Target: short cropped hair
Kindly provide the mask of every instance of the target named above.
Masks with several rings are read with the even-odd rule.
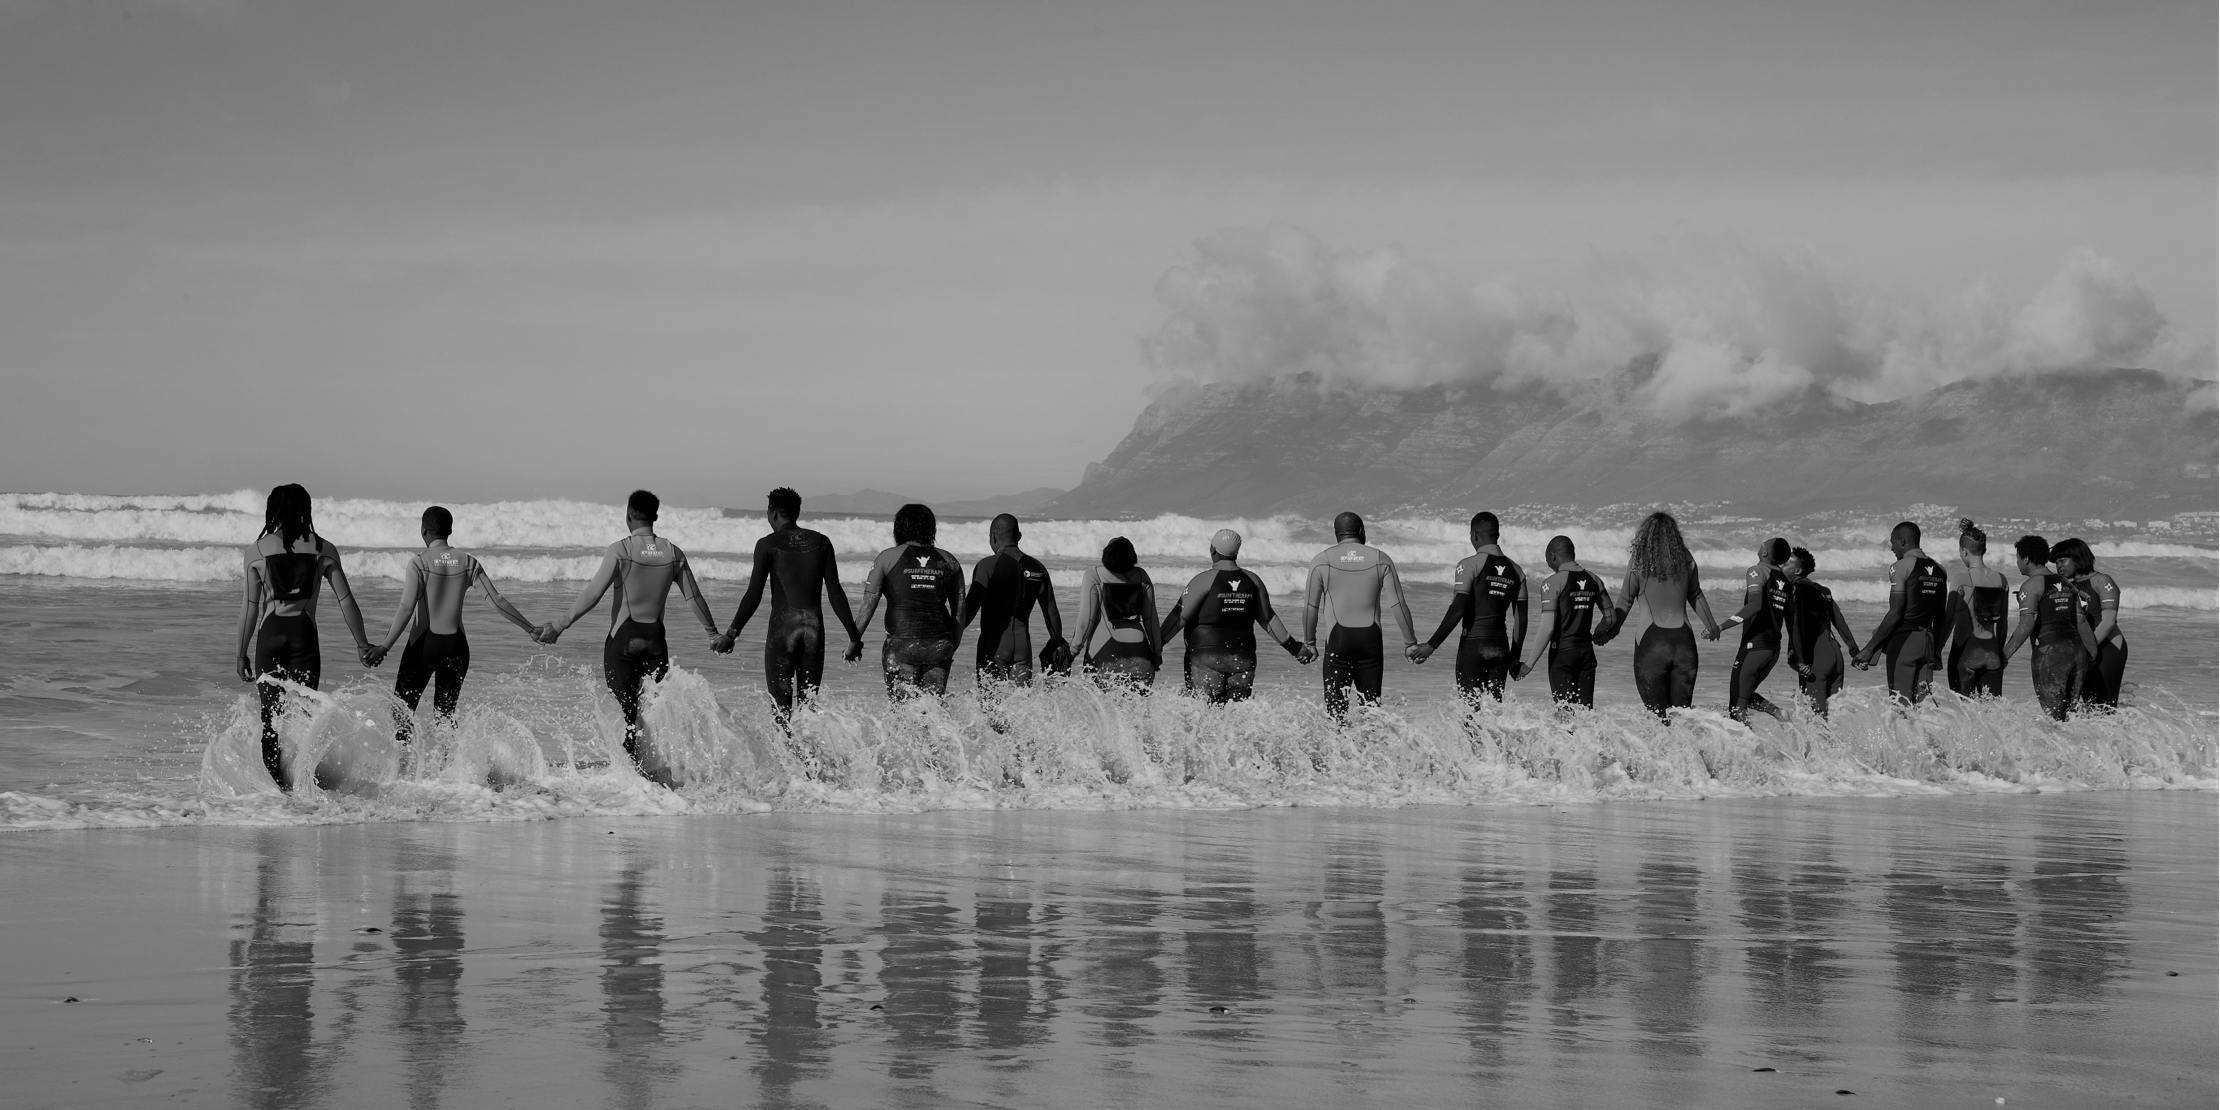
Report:
[[[2024,535],[2015,542],[2015,552],[2018,557],[2032,563],[2041,564],[2048,563],[2051,558],[2051,547],[2043,537],[2035,535]]]
[[[422,530],[432,535],[444,538],[452,535],[453,523],[452,513],[445,507],[436,505],[427,508],[422,515]]]
[[[798,519],[801,511],[802,500],[798,492],[788,487],[781,486],[770,491],[767,498],[767,508],[769,512],[777,513],[791,519]]]
[[[628,499],[627,506],[628,514],[651,523],[659,517],[660,500],[654,493],[644,490],[634,490]]]
[[[1488,541],[1492,542],[1500,537],[1500,525],[1496,514],[1488,511],[1474,513],[1470,522],[1470,530],[1474,534],[1486,537]]]
[[[1900,522],[1893,527],[1891,534],[1892,541],[1910,546],[1918,546],[1922,539],[1921,529],[1917,523],[1909,520]]]
[[[1560,562],[1574,561],[1576,557],[1575,545],[1569,536],[1559,535],[1553,537],[1548,541],[1545,551],[1545,560]]]

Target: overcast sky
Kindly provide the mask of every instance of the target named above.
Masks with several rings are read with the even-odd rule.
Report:
[[[644,484],[679,502],[756,506],[770,484],[827,492],[870,486],[937,498],[1072,484],[1126,432],[1153,378],[1141,346],[1167,319],[1157,283],[1219,230],[1289,225],[1341,250],[1397,249],[1473,283],[1560,283],[1621,254],[1671,258],[1671,244],[1716,238],[1807,253],[1873,287],[1941,297],[1977,287],[2025,298],[2084,250],[2131,274],[2175,327],[2209,352],[2215,307],[2215,5],[2203,2],[2051,4],[2028,0],[1627,3],[980,2],[547,4],[538,0],[0,0],[0,489],[202,492],[303,480],[318,494],[455,499],[561,496],[608,501]]]

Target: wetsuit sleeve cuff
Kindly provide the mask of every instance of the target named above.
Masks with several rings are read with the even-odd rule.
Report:
[[[1300,651],[1303,646],[1302,642],[1291,636],[1281,642],[1281,646],[1292,656],[1299,655]]]

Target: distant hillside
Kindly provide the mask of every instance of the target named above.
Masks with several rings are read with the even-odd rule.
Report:
[[[1892,509],[1919,502],[2043,516],[2151,517],[2215,506],[2216,435],[2213,387],[2134,369],[1959,382],[1901,400],[1868,405],[1817,396],[1758,417],[1669,424],[1646,417],[1621,400],[1644,372],[1640,367],[1577,403],[1540,388],[1509,392],[1486,388],[1351,392],[1303,377],[1249,386],[1181,386],[1155,400],[1121,443],[1047,510],[1065,518],[1186,512],[1203,515],[1324,514],[1339,510],[1449,512],[1531,503],[1595,506],[1628,502],[1730,501],[1749,512],[1781,516],[1836,509]]]

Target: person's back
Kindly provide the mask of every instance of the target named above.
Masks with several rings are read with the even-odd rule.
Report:
[[[747,588],[725,633],[712,646],[715,651],[728,652],[758,608],[767,588],[772,602],[763,656],[766,687],[772,699],[774,722],[787,729],[796,702],[812,698],[822,682],[825,649],[823,603],[828,597],[850,640],[849,659],[860,655],[860,634],[837,574],[835,552],[829,537],[798,524],[802,502],[799,492],[780,486],[768,494],[766,518],[772,529],[755,544]]]
[[[1646,707],[1668,725],[1671,709],[1691,706],[1699,662],[1693,632],[1688,628],[1687,611],[1693,606],[1705,624],[1705,637],[1715,640],[1719,632],[1704,595],[1696,565],[1678,529],[1677,521],[1668,513],[1656,511],[1642,521],[1629,544],[1629,569],[1614,604],[1616,613],[1611,634],[1615,636],[1638,601],[1649,622],[1634,647],[1635,685]]]
[[[886,635],[882,645],[882,668],[889,696],[900,699],[920,690],[944,695],[960,632],[959,616],[963,599],[963,571],[955,557],[934,545],[938,522],[929,508],[920,504],[903,505],[894,518],[895,545],[879,553],[865,577],[863,614],[858,621],[859,630],[868,627],[882,600],[887,604]],[[851,659],[860,649],[851,647]]]
[[[1544,555],[1551,572],[1540,584],[1538,593],[1541,633],[1524,647],[1516,676],[1523,680],[1546,656],[1548,680],[1552,698],[1559,706],[1592,707],[1596,665],[1594,648],[1598,631],[1596,617],[1608,611],[1609,596],[1600,579],[1578,563],[1572,538],[1560,535],[1550,539]]]
[[[1796,547],[1782,564],[1785,579],[1782,633],[1790,666],[1799,676],[1801,691],[1810,699],[1814,712],[1822,718],[1828,716],[1831,696],[1843,687],[1845,645],[1856,641],[1830,589],[1810,579],[1816,563],[1808,549]]]
[[[315,614],[323,585],[328,581],[365,666],[376,666],[383,656],[367,639],[360,613],[344,573],[338,548],[321,538],[313,528],[310,494],[296,483],[274,487],[269,496],[264,530],[243,552],[242,599],[237,628],[235,672],[242,681],[254,683],[260,704],[262,756],[273,782],[284,790],[296,785],[284,776],[277,721],[285,692],[282,683],[296,683],[312,690],[320,685],[321,658]]]
[[[1128,681],[1146,690],[1161,665],[1161,634],[1155,610],[1153,583],[1146,570],[1138,566],[1136,554],[1129,540],[1119,536],[1105,547],[1102,562],[1087,569],[1080,585],[1081,611],[1078,644],[1099,681]],[[1096,645],[1094,635],[1099,626],[1105,630],[1102,644]]]
[[[462,618],[467,592],[475,586],[495,609],[536,639],[538,633],[533,623],[501,594],[476,557],[451,545],[453,514],[440,505],[425,510],[420,533],[426,547],[411,557],[404,570],[402,595],[379,654],[388,652],[401,635],[410,635],[397,670],[394,692],[409,710],[396,721],[397,739],[407,750],[413,737],[413,715],[427,686],[434,687],[434,712],[450,720],[456,712],[460,690],[470,665],[469,645]]]
[[[1889,572],[1890,591],[1889,608],[1853,664],[1861,668],[1870,666],[1875,655],[1886,651],[1887,681],[1891,696],[1904,704],[1916,703],[1926,696],[1941,659],[1949,581],[1942,568],[1921,549],[1921,530],[1914,521],[1901,521],[1890,532],[1889,547],[1895,560]]]
[[[1741,625],[1742,629],[1729,678],[1729,716],[1746,723],[1751,709],[1782,718],[1783,713],[1759,692],[1781,653],[1780,629],[1786,603],[1787,580],[1779,566],[1789,558],[1790,546],[1784,538],[1775,537],[1759,545],[1758,560],[1746,571],[1744,603],[1740,610],[1726,620],[1725,626]]]
[[[989,526],[994,552],[976,563],[960,623],[967,624],[975,615],[980,624],[976,649],[976,667],[980,682],[994,680],[1027,684],[1033,679],[1033,656],[1029,618],[1038,604],[1053,643],[1062,643],[1061,619],[1045,565],[1017,547],[1021,535],[1015,518],[1004,513]]]
[[[1323,650],[1326,707],[1337,720],[1345,718],[1351,688],[1369,702],[1379,700],[1384,673],[1384,646],[1380,624],[1383,612],[1394,615],[1408,656],[1418,643],[1394,563],[1385,553],[1366,544],[1362,518],[1353,513],[1342,513],[1335,520],[1336,543],[1313,558],[1307,579],[1304,625],[1304,644],[1315,649],[1318,618],[1323,613],[1333,626]]]
[[[1251,697],[1257,664],[1256,628],[1262,628],[1301,662],[1310,662],[1309,649],[1290,637],[1273,608],[1269,591],[1259,576],[1236,563],[1243,538],[1235,530],[1222,528],[1212,537],[1209,553],[1213,565],[1189,581],[1161,634],[1167,637],[1184,628],[1188,640],[1185,656],[1188,690],[1215,705]]]
[[[1501,701],[1507,679],[1517,667],[1527,628],[1525,581],[1522,569],[1499,549],[1500,525],[1494,513],[1484,511],[1473,515],[1469,533],[1476,552],[1457,563],[1452,575],[1452,600],[1433,636],[1409,655],[1413,662],[1423,664],[1454,629],[1461,628],[1456,659],[1455,679],[1460,696],[1473,703],[1482,693]]]

